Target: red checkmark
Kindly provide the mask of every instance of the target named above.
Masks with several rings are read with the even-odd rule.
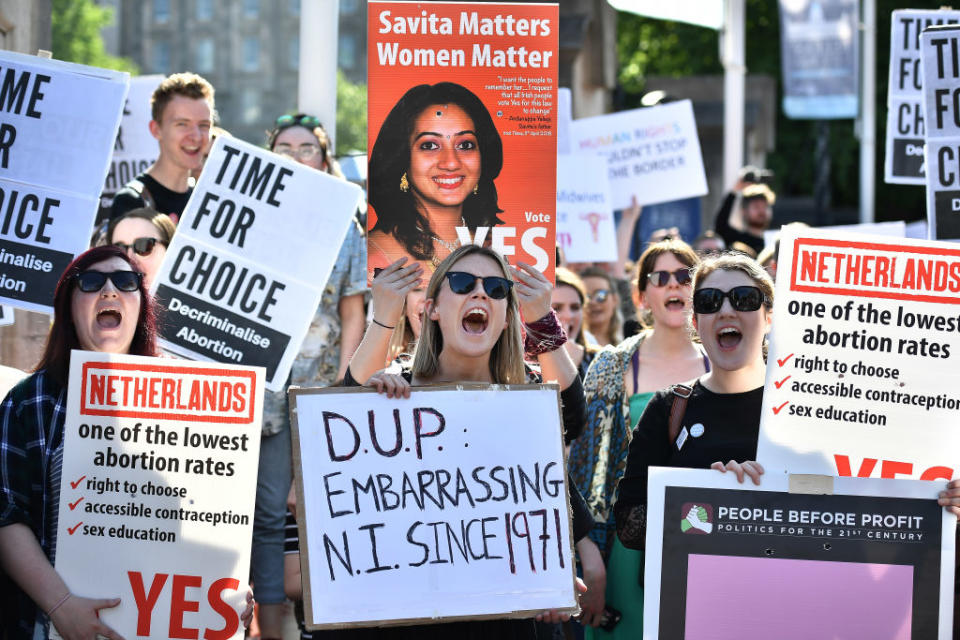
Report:
[[[788,404],[789,404],[789,401],[786,401],[778,407],[772,407],[772,409],[775,415],[778,415],[781,410]]]
[[[86,475],[82,475],[76,482],[70,482],[72,488],[75,489],[79,486],[82,481],[86,478]]]
[[[795,354],[791,353],[791,354],[782,359],[777,359],[778,365],[782,367],[790,358],[792,358]]]
[[[787,377],[782,380],[778,382],[775,381],[775,385],[777,389],[780,389],[783,384],[792,376],[788,375]]]
[[[84,523],[80,522],[72,528],[68,528],[68,534],[73,535],[78,528]]]
[[[68,503],[70,510],[74,510],[84,498],[85,497],[80,497],[76,502],[72,503]]]

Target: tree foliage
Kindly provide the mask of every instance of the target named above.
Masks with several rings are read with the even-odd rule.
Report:
[[[52,34],[52,54],[55,59],[111,69],[136,73],[137,65],[129,59],[110,55],[106,52],[100,30],[109,25],[114,19],[112,8],[95,5],[93,0],[52,0],[51,30]]]
[[[642,17],[622,12],[618,15],[618,38],[620,101],[622,108],[638,107],[648,77],[722,74],[718,32],[703,27]],[[787,195],[812,195],[814,178],[815,121],[789,119],[782,112],[782,94],[778,0],[746,0],[746,62],[749,73],[767,74],[777,79],[776,147],[767,157],[767,165],[777,173],[777,191]],[[876,220],[915,220],[925,217],[925,193],[922,187],[903,185],[889,185],[883,182],[883,170],[891,12],[904,6],[897,0],[877,0],[876,75],[877,79],[876,112],[876,211]],[[831,187],[834,207],[857,207],[859,200],[859,144],[852,119],[830,121]],[[915,8],[937,8],[941,3],[919,1],[909,5]]]
[[[366,154],[367,146],[367,85],[353,83],[344,75],[342,71],[338,70],[337,97],[337,110],[336,137],[337,153],[341,154],[353,151],[361,151]]]

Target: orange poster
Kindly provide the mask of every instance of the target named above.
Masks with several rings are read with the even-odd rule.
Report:
[[[368,105],[369,157],[368,276],[404,255],[422,261],[428,275],[457,246],[471,242],[493,247],[513,263],[523,261],[532,264],[552,279],[555,257],[556,159],[558,44],[558,4],[518,3],[404,2],[371,0],[368,5]]]

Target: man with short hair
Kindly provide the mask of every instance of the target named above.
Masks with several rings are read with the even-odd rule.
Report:
[[[724,241],[728,248],[736,249],[736,244],[750,249],[754,258],[764,249],[764,232],[770,225],[772,218],[772,207],[776,199],[775,193],[764,182],[765,178],[756,179],[755,174],[761,172],[748,166],[743,171],[739,180],[731,192],[726,195],[715,218],[715,231]],[[744,229],[739,230],[730,225],[730,218],[737,194],[741,193],[741,210]]]
[[[115,196],[110,217],[114,219],[135,208],[148,207],[169,215],[177,222],[194,188],[191,173],[201,169],[210,139],[210,133],[215,119],[214,89],[208,81],[195,73],[177,73],[165,78],[151,96],[152,119],[149,125],[151,133],[158,141],[159,153],[157,160],[145,171],[125,185]]]

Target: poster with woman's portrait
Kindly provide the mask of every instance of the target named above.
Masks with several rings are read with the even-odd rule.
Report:
[[[368,5],[368,109],[369,153],[368,276],[403,256],[422,262],[428,275],[458,246],[470,242],[493,247],[513,263],[521,261],[535,266],[552,279],[555,258],[558,32],[558,4],[544,4],[371,1]]]

